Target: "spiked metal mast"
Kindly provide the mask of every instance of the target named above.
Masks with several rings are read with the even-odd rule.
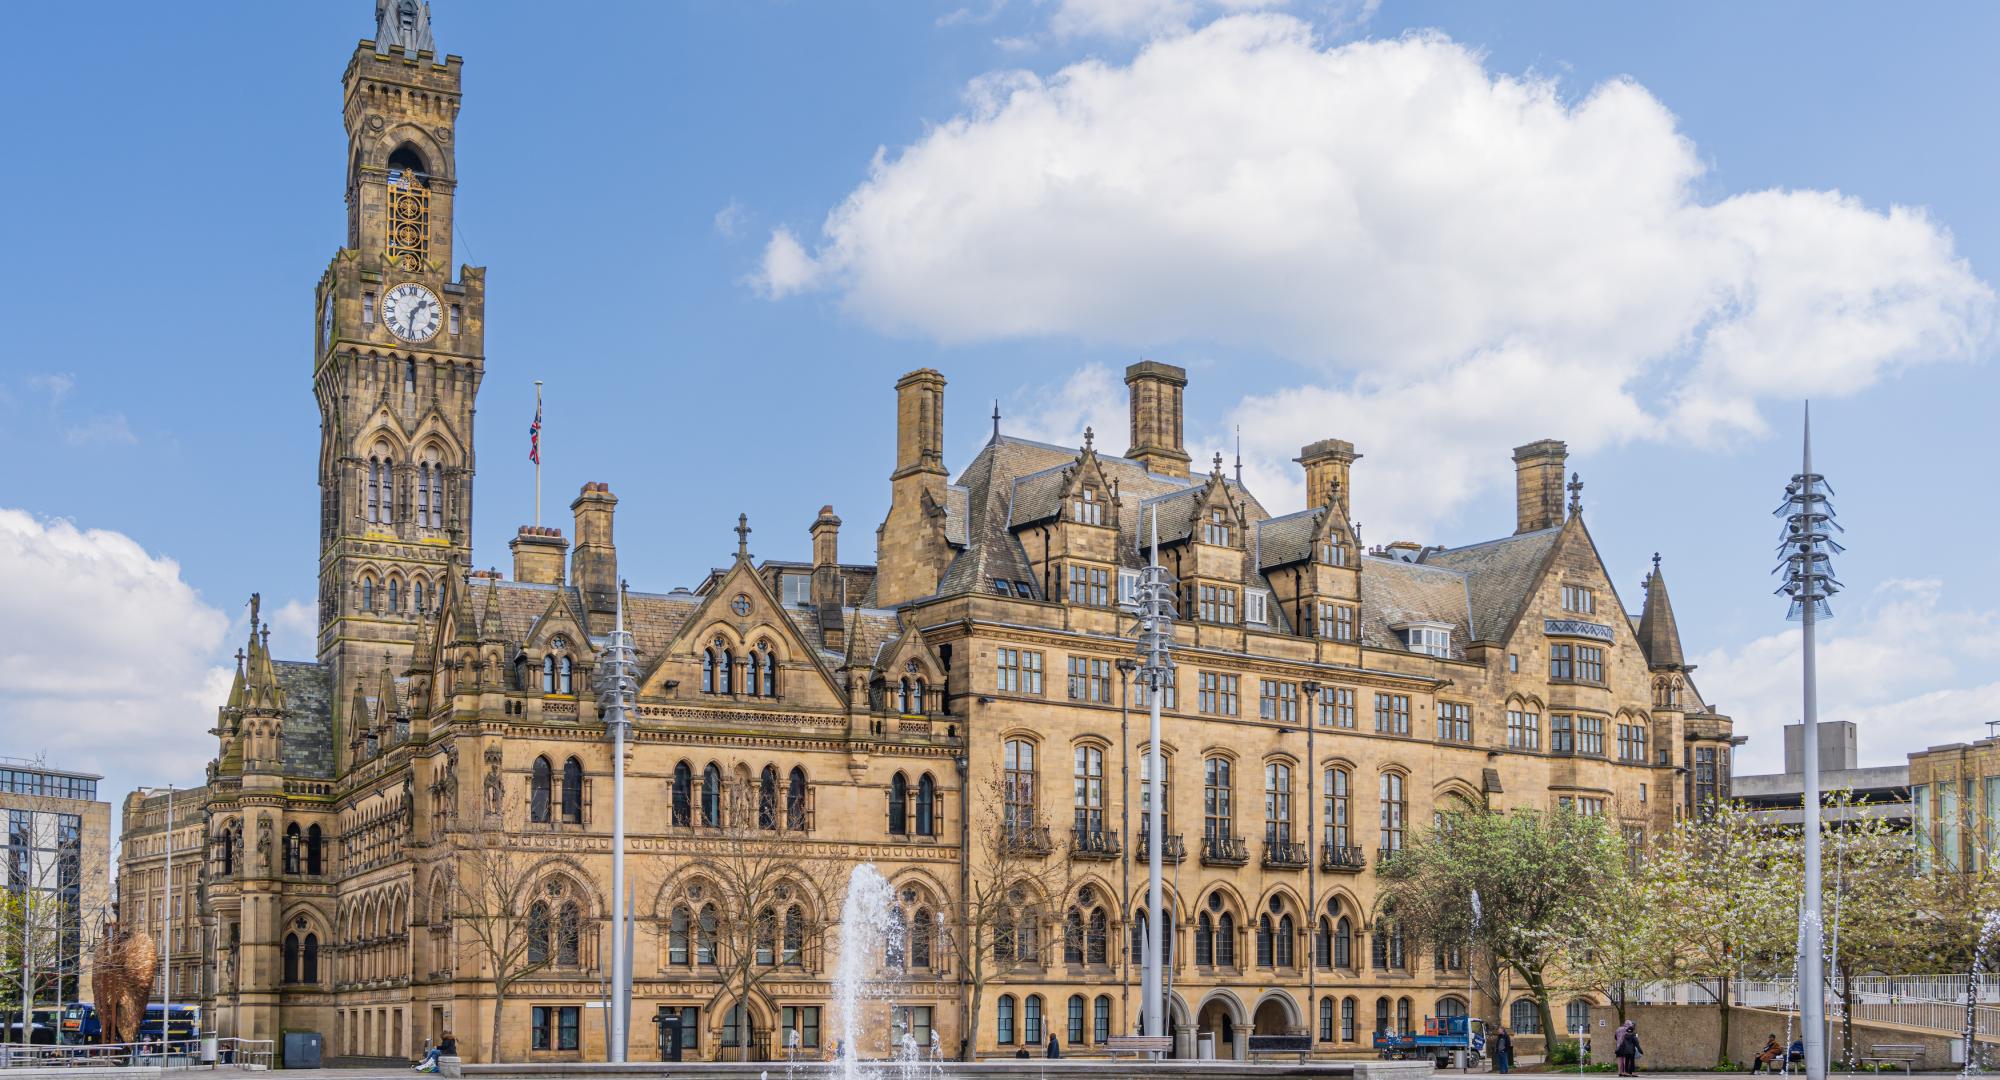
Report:
[[[601,661],[598,702],[613,749],[613,906],[618,913],[612,936],[613,942],[609,1062],[626,1062],[630,1012],[631,986],[631,954],[627,923],[630,917],[625,874],[625,745],[629,729],[629,715],[636,698],[633,637],[623,626],[623,581],[617,593],[615,623]]]
[[[1801,472],[1787,484],[1785,500],[1773,513],[1787,522],[1778,551],[1782,560],[1774,572],[1785,575],[1777,593],[1790,597],[1789,617],[1802,622],[1803,728],[1803,788],[1804,895],[1801,913],[1799,971],[1802,1032],[1807,1080],[1825,1080],[1827,1065],[1821,903],[1820,783],[1817,732],[1816,621],[1832,616],[1829,600],[1843,587],[1834,577],[1830,557],[1844,549],[1830,534],[1841,530],[1829,501],[1832,491],[1825,478],[1812,470],[1809,403],[1805,415]]]
[[[1152,510],[1150,552],[1147,566],[1141,570],[1135,605],[1139,682],[1147,688],[1150,719],[1146,764],[1150,807],[1146,822],[1148,862],[1148,902],[1142,990],[1144,1035],[1170,1035],[1163,1025],[1162,974],[1163,897],[1162,892],[1162,850],[1165,842],[1164,809],[1160,804],[1161,697],[1174,672],[1170,654],[1173,647],[1174,581],[1158,560],[1157,506]]]

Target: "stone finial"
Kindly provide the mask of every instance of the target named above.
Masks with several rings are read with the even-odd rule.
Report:
[[[1088,451],[1092,450],[1094,445],[1094,431],[1092,427],[1086,426],[1084,433],[1084,449]]]
[[[738,545],[737,558],[742,559],[750,559],[750,554],[747,549],[747,542],[749,534],[753,531],[747,524],[747,514],[739,514],[739,523],[735,530],[738,536]]]
[[[1584,485],[1579,476],[1576,472],[1572,472],[1570,481],[1566,486],[1570,496],[1568,507],[1569,513],[1573,515],[1579,513],[1581,509],[1581,495]]]

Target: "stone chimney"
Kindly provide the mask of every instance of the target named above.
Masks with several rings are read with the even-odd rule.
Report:
[[[1305,468],[1306,506],[1312,508],[1325,505],[1330,488],[1337,484],[1337,501],[1342,515],[1347,515],[1350,504],[1350,467],[1359,457],[1350,441],[1337,439],[1324,439],[1303,447],[1300,456],[1294,460]]]
[[[879,606],[893,607],[934,594],[951,555],[944,528],[948,477],[942,454],[942,425],[945,379],[933,369],[922,369],[905,374],[897,383],[897,462],[892,477],[892,499],[888,514],[878,533],[876,595]]]
[[[613,520],[617,499],[604,482],[585,483],[571,506],[575,519],[576,544],[571,561],[571,575],[580,592],[592,634],[609,633],[615,621],[618,577],[617,559],[613,534]]]
[[[1152,472],[1188,479],[1190,458],[1183,446],[1183,393],[1188,381],[1184,368],[1152,361],[1142,361],[1127,367],[1125,382],[1128,387],[1131,430],[1129,447],[1126,456],[1139,462]]]
[[[514,556],[514,579],[518,582],[554,585],[564,585],[565,566],[568,544],[560,529],[552,527],[521,525],[509,546]]]
[[[1565,521],[1564,496],[1566,444],[1559,440],[1545,439],[1518,447],[1512,452],[1517,472],[1517,535],[1559,526]]]
[[[844,587],[838,564],[838,531],[842,522],[829,504],[822,507],[809,530],[812,539],[813,559],[810,600],[818,613],[823,636],[831,648],[844,648]]]

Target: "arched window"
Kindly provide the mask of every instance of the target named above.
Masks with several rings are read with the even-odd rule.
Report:
[[[905,774],[898,772],[892,776],[887,796],[888,804],[888,832],[892,835],[908,835],[908,786]]]
[[[369,523],[386,525],[393,524],[393,505],[394,495],[393,462],[387,445],[378,443],[368,459],[364,481],[364,495]]]
[[[530,965],[548,964],[551,960],[551,950],[550,945],[551,927],[550,910],[545,902],[537,900],[530,907],[528,916],[527,947],[527,960]]]
[[[1353,1042],[1356,1038],[1356,1016],[1358,1001],[1352,996],[1343,999],[1340,1008],[1341,1023],[1340,1034],[1342,1041]]]
[[[1330,970],[1333,965],[1333,934],[1332,921],[1330,917],[1323,915],[1318,919],[1315,928],[1313,953],[1315,966],[1321,970]]]
[[[1287,913],[1280,916],[1277,922],[1275,946],[1275,966],[1283,968],[1295,967],[1296,930],[1291,914]]]
[[[1086,844],[1096,843],[1102,835],[1104,826],[1104,756],[1101,748],[1091,745],[1079,745],[1074,750],[1073,780],[1074,824],[1079,843]]]
[[[578,759],[573,756],[567,759],[563,768],[561,798],[561,811],[563,822],[579,824],[583,821],[584,782],[583,767]]]
[[[1259,968],[1271,968],[1274,963],[1273,927],[1271,917],[1266,914],[1260,916],[1257,923],[1256,946],[1256,963]]]
[[[576,966],[579,962],[580,914],[577,902],[571,899],[563,904],[558,915],[556,950],[556,964],[566,966]]]
[[[295,875],[302,872],[302,833],[300,828],[295,822],[286,828],[283,853],[284,873]]]
[[[760,776],[758,811],[758,828],[773,831],[778,825],[778,791],[777,772],[774,766],[766,764]]]
[[[668,964],[686,966],[690,961],[689,937],[691,918],[691,913],[685,905],[675,906],[670,916],[668,939]]]
[[[996,1042],[1002,1045],[1012,1045],[1015,1041],[1015,997],[1003,994],[999,998],[996,1005]]]
[[[1215,945],[1215,965],[1221,967],[1233,967],[1237,964],[1235,949],[1237,933],[1232,913],[1225,911],[1218,918]]]
[[[301,942],[297,933],[291,933],[284,938],[282,957],[282,982],[286,984],[296,984],[299,980],[299,971]]]
[[[1588,1031],[1590,1018],[1590,1003],[1583,999],[1574,999],[1567,1003],[1565,1011],[1565,1034],[1574,1035]]]
[[[418,467],[418,498],[416,523],[422,527],[437,529],[444,526],[444,474],[439,451],[434,445],[424,448]]]
[[[758,914],[753,923],[754,947],[754,963],[761,965],[774,965],[776,961],[779,930],[779,916],[775,908],[767,908]]]
[[[1447,997],[1439,1000],[1436,1005],[1437,1015],[1446,1018],[1459,1017],[1467,1015],[1466,1003],[1462,1000],[1454,997]]]
[[[788,829],[800,831],[807,829],[808,791],[806,775],[802,767],[794,766],[789,775],[786,796],[786,824]]]
[[[1509,1010],[1509,1026],[1514,1034],[1541,1034],[1540,1014],[1532,998],[1521,998],[1513,1002]]]
[[[805,929],[803,908],[795,903],[787,910],[784,920],[782,948],[783,963],[792,966],[799,966],[802,962]]]
[[[552,655],[544,655],[542,667],[542,693],[547,694],[555,694],[557,685],[556,668],[556,658]]]
[[[1067,1004],[1067,1034],[1069,1043],[1073,1046],[1086,1044],[1086,1001],[1082,995],[1072,995]]]
[[[749,1013],[741,1003],[730,1006],[726,1012],[722,1028],[721,1043],[723,1047],[742,1047],[748,1045],[752,1036],[752,1030]]]
[[[897,712],[908,715],[911,711],[911,681],[907,678],[900,679],[897,700]]]
[[[363,575],[361,582],[361,608],[366,611],[373,611],[375,607],[375,584],[373,576]]]
[[[1023,1038],[1028,1045],[1039,1045],[1044,1041],[1043,1024],[1043,998],[1035,993],[1024,998],[1023,1011]]]
[[[426,584],[422,579],[418,579],[413,582],[412,588],[413,594],[413,611],[419,614],[427,613],[427,605]]]
[[[1101,906],[1093,909],[1089,917],[1085,941],[1085,963],[1095,965],[1102,965],[1108,963],[1107,950],[1108,926],[1107,914]]]
[[[1290,843],[1292,818],[1291,771],[1290,766],[1280,762],[1268,762],[1266,766],[1266,844]]]
[[[532,765],[530,783],[530,807],[531,821],[538,823],[548,823],[551,819],[551,801],[552,767],[547,758],[538,756]]]
[[[316,933],[309,933],[304,936],[302,949],[300,981],[310,985],[319,983],[319,942]]]
[[[1194,961],[1197,966],[1212,966],[1214,961],[1214,925],[1209,914],[1204,911],[1198,915],[1194,945],[1195,952]]]
[[[1323,815],[1326,844],[1338,854],[1353,846],[1351,833],[1350,800],[1351,777],[1347,769],[1335,766],[1327,768],[1324,773]]]
[[[1004,747],[1004,823],[1010,832],[1027,830],[1036,824],[1036,796],[1035,743],[1020,739],[1008,739]]]
[[[1412,1018],[1412,1000],[1407,997],[1400,997],[1396,1003],[1396,1023],[1398,1032],[1407,1032],[1414,1031],[1411,1024]]]
[[[1344,915],[1336,921],[1334,933],[1334,965],[1344,969],[1353,967],[1352,950],[1352,942],[1353,936],[1351,922]]]
[[[691,825],[692,805],[692,771],[688,762],[682,761],[675,766],[673,775],[671,793],[671,825],[679,827],[685,827]]]
[[[715,693],[715,677],[716,655],[713,650],[704,650],[701,662],[700,688],[703,693]]]
[[[777,697],[776,671],[777,667],[777,658],[770,642],[762,642],[759,647],[763,658],[762,662],[761,695],[765,697]]]
[[[1147,910],[1142,908],[1135,912],[1130,923],[1129,957],[1132,964],[1142,964],[1144,960],[1148,922]],[[1160,938],[1163,965],[1172,965],[1174,924],[1172,911],[1169,907],[1164,913],[1162,930]]]
[[[1380,778],[1380,807],[1381,847],[1386,851],[1399,851],[1403,848],[1407,811],[1407,804],[1404,792],[1404,780],[1401,774],[1385,771]]]
[[[387,610],[391,612],[397,612],[401,611],[400,602],[400,580],[393,576],[388,580],[387,599]]]
[[[562,694],[573,694],[573,670],[571,657],[561,655],[558,659],[558,692]]]
[[[909,966],[913,969],[927,969],[931,966],[935,928],[935,917],[928,909],[919,907],[912,916],[909,934]]]
[[[701,798],[701,825],[708,827],[719,827],[722,822],[721,797],[722,776],[719,766],[712,761],[704,768]]]
[[[1066,964],[1081,965],[1084,961],[1084,924],[1081,912],[1075,907],[1071,907],[1065,917],[1064,948],[1064,959]]]
[[[712,904],[705,904],[700,911],[697,923],[695,963],[705,965],[713,965],[717,962],[716,953],[719,919],[716,907]]]
[[[761,655],[753,648],[745,654],[745,675],[743,689],[743,693],[749,696],[757,696],[759,691],[761,670]]]
[[[1319,1032],[1318,1037],[1320,1041],[1333,1041],[1335,1037],[1335,1006],[1334,999],[1330,996],[1320,998],[1318,1011],[1319,1019]]]
[[[1204,839],[1227,839],[1232,837],[1233,799],[1232,764],[1227,758],[1211,757],[1204,761]]]
[[[716,692],[722,694],[732,693],[732,678],[734,673],[735,657],[732,651],[725,647],[721,647],[722,641],[718,638],[716,643],[719,649],[717,656]]]
[[[926,772],[919,780],[917,788],[916,811],[916,834],[922,836],[936,836],[936,784],[932,775]]]
[[[926,682],[922,678],[918,678],[914,681],[910,712],[917,714],[923,714],[927,713],[926,702]]]
[[[1101,1045],[1107,1042],[1111,1036],[1112,1002],[1108,995],[1100,995],[1095,999],[1093,1011],[1093,1041]]]
[[[905,968],[909,928],[903,908],[899,904],[891,907],[888,916],[888,923],[883,936],[885,966],[893,971]]]
[[[305,873],[309,875],[320,875],[323,871],[323,833],[320,825],[314,823],[305,832]]]

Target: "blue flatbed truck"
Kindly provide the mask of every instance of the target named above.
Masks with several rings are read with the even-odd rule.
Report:
[[[1412,1059],[1431,1058],[1439,1068],[1449,1067],[1454,1052],[1466,1051],[1469,1063],[1477,1063],[1483,1054],[1486,1043],[1484,1020],[1461,1015],[1425,1018],[1422,1032],[1383,1031],[1375,1033],[1373,1041],[1375,1050],[1384,1059]]]

